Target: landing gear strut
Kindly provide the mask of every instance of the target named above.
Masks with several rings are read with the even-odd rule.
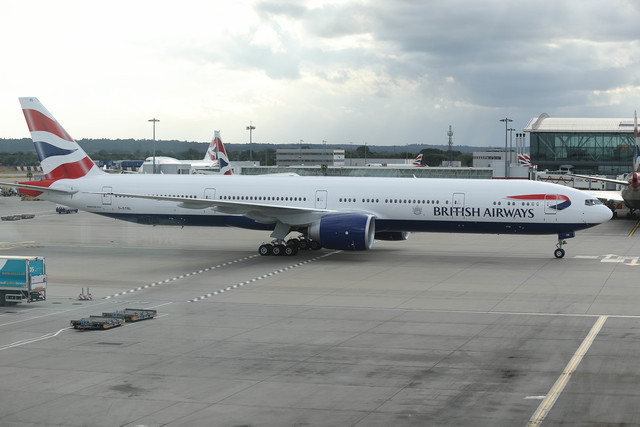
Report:
[[[554,252],[554,256],[559,259],[564,257],[565,253],[565,250],[561,247],[567,243],[565,239],[576,237],[574,232],[568,232],[566,233],[559,233],[558,236],[558,242],[556,246],[556,248]]]

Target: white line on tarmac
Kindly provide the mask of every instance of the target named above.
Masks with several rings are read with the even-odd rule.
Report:
[[[101,302],[93,304],[90,306],[86,305],[59,311],[57,311],[39,316],[34,316],[26,318],[13,321],[0,324],[0,327],[14,324],[46,317],[83,309],[87,309],[89,307],[93,307],[103,305],[112,302],[108,301],[104,301],[106,302]]]
[[[150,287],[155,287],[159,285],[164,284],[185,278],[190,276],[200,274],[212,270],[233,264],[239,262],[251,259],[260,255],[252,255],[213,266],[186,274],[181,275],[168,279],[161,281],[156,282],[146,285],[131,289],[111,295],[104,297],[104,299],[109,299],[132,293],[143,289],[147,289]]]
[[[9,344],[0,347],[0,351],[21,346],[23,345],[32,343],[51,338],[58,336],[62,332],[72,328],[68,327],[58,330],[57,332],[53,333],[46,334],[42,336],[38,337],[19,341]]]
[[[529,421],[528,427],[535,427],[540,425],[555,403],[565,387],[572,375],[575,371],[607,319],[607,316],[600,316],[585,339],[575,353],[556,382]]]
[[[274,271],[255,278],[250,279],[240,283],[235,284],[219,290],[211,292],[207,294],[191,299],[186,302],[196,302],[218,295],[222,293],[236,289],[245,285],[253,283],[259,280],[279,274],[292,269],[298,267],[302,266],[329,256],[335,254],[342,252],[343,251],[335,251],[294,264]]]

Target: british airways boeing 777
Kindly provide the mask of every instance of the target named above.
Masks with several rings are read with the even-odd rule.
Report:
[[[294,176],[148,175],[107,174],[100,170],[89,157],[36,98],[28,97],[19,99],[45,175],[45,180],[17,184],[21,192],[109,217],[146,224],[167,224],[185,226],[229,226],[272,231],[273,242],[261,245],[259,251],[261,255],[294,254],[303,247],[351,250],[368,250],[376,240],[405,240],[411,232],[456,232],[504,234],[558,234],[558,242],[554,254],[558,259],[564,256],[563,244],[579,230],[595,226],[610,219],[612,212],[595,198],[581,191],[553,184],[531,181],[397,178],[310,177]],[[298,237],[286,239],[291,232],[301,233]]]

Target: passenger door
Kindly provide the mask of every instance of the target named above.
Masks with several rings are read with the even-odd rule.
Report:
[[[112,195],[110,194],[102,194],[101,198],[102,200],[102,205],[104,206],[108,206],[112,204]],[[111,193],[112,191],[112,187],[110,186],[104,186],[102,189],[102,193]]]
[[[318,190],[316,191],[315,202],[315,207],[319,209],[326,209],[327,205],[327,191],[325,190]]]

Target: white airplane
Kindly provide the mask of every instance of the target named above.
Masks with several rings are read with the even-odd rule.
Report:
[[[638,123],[637,114],[634,110],[634,134],[635,138],[634,149],[633,169],[631,173],[627,174],[627,180],[623,180],[611,179],[586,175],[572,174],[571,175],[581,178],[614,183],[622,186],[621,191],[606,191],[588,190],[588,193],[602,200],[615,203],[624,203],[630,210],[629,214],[632,215],[634,211],[640,209],[640,148],[638,134]]]
[[[406,240],[410,232],[459,232],[503,234],[558,234],[558,242],[554,254],[558,259],[564,256],[564,239],[574,237],[575,231],[589,228],[609,220],[613,213],[595,198],[581,191],[553,184],[530,181],[397,178],[276,176],[164,175],[116,175],[103,173],[36,98],[20,98],[21,105],[45,175],[44,181],[0,184],[18,187],[21,192],[97,214],[144,224],[168,224],[184,226],[231,226],[272,231],[273,242],[259,246],[260,255],[294,255],[300,248],[351,250],[367,250],[373,246],[375,240]],[[300,232],[301,236],[285,240],[291,232]]]
[[[425,165],[422,165],[423,154],[419,153],[416,157],[411,164],[388,164],[384,165],[381,163],[367,163],[366,166],[373,167],[378,167],[387,166],[393,168],[402,168],[411,167],[409,168],[418,167],[425,167]]]
[[[209,170],[215,168],[220,168],[220,174],[231,175],[232,173],[227,153],[220,136],[220,131],[216,130],[213,138],[202,160],[180,160],[172,157],[162,156],[155,156],[155,165],[170,164],[189,164],[192,170]],[[154,161],[154,157],[148,157],[143,163],[143,165],[153,165]],[[144,168],[140,167],[139,173],[143,173]]]

